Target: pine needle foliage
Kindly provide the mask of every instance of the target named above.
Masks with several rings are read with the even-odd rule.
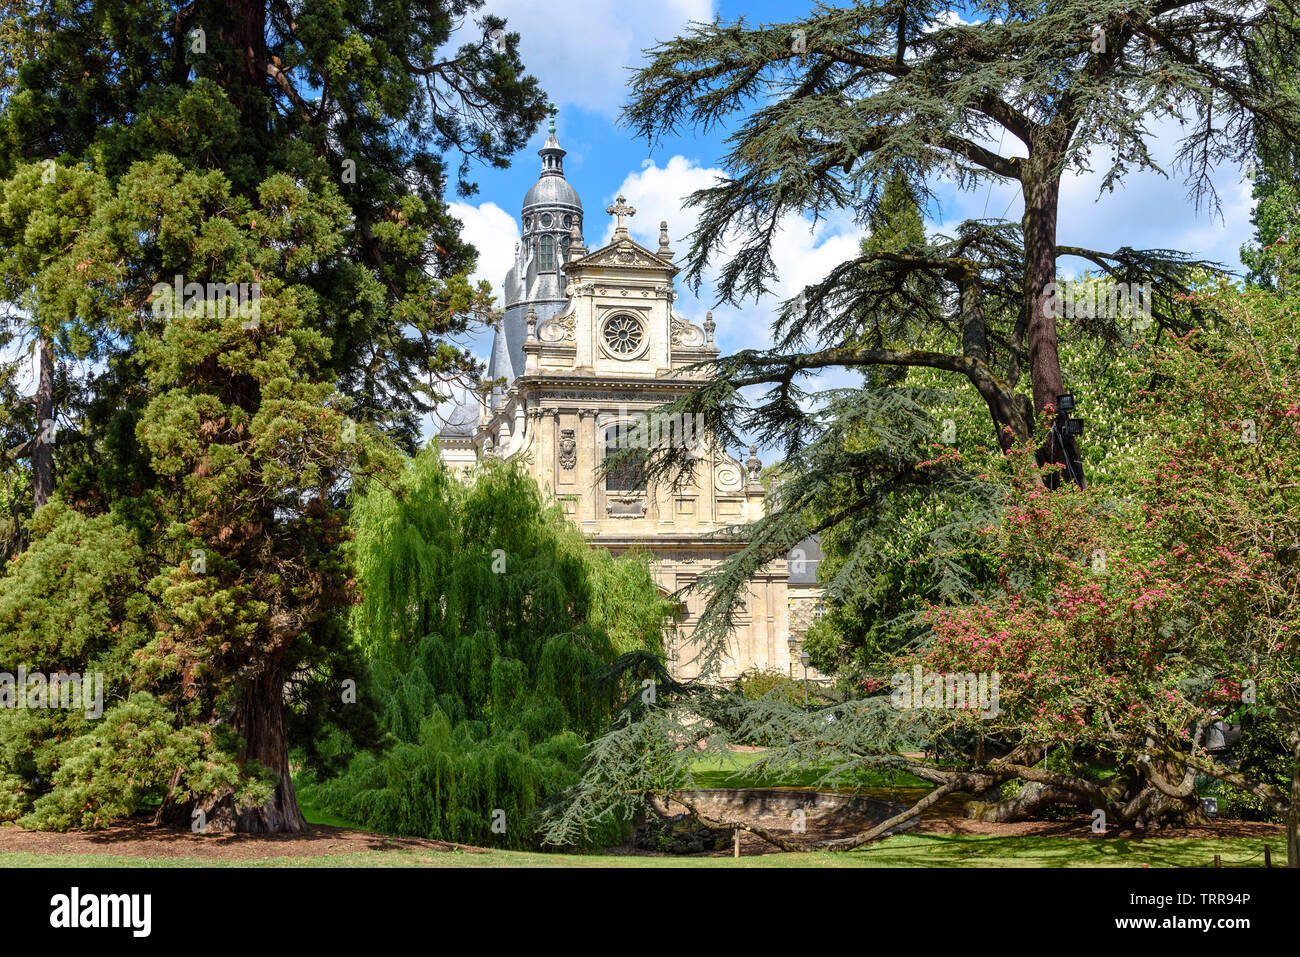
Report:
[[[1250,161],[1257,139],[1294,141],[1300,132],[1300,102],[1293,90],[1267,83],[1269,66],[1294,54],[1299,37],[1291,1],[1218,0],[1137,5],[1125,0],[974,3],[959,20],[944,3],[864,0],[850,4],[819,3],[798,20],[757,24],[744,20],[693,23],[679,36],[654,45],[634,78],[624,121],[649,141],[694,130],[726,132],[721,176],[689,199],[699,214],[686,257],[685,279],[696,286],[716,271],[718,298],[733,303],[770,292],[782,266],[773,241],[790,218],[852,217],[865,224],[879,213],[899,175],[923,203],[936,199],[934,184],[942,173],[961,190],[983,190],[994,182],[1018,190],[1025,211],[1018,221],[972,219],[958,225],[950,238],[893,249],[870,249],[837,265],[785,304],[774,328],[775,350],[739,353],[719,363],[720,378],[734,387],[767,386],[784,399],[785,427],[761,438],[783,440],[798,433],[797,386],[809,372],[829,367],[932,367],[976,390],[987,404],[994,438],[1005,447],[1028,440],[1048,406],[1065,390],[1055,318],[1045,307],[1063,257],[1082,258],[1118,281],[1154,284],[1153,320],[1174,329],[1188,322],[1178,297],[1194,259],[1168,250],[1087,249],[1071,243],[1058,209],[1063,176],[1097,171],[1102,189],[1112,191],[1133,171],[1148,169],[1167,175],[1151,152],[1156,122],[1180,124],[1176,163],[1194,201],[1218,208],[1210,172],[1220,163]],[[1083,481],[1077,443],[1070,437],[1039,450]],[[919,326],[944,335],[938,345],[914,334]],[[1017,388],[1027,378],[1028,402]]]
[[[39,829],[100,828],[156,805],[169,793],[192,795],[231,788],[245,801],[267,801],[270,789],[263,778],[245,778],[234,759],[235,743],[218,727],[181,721],[165,699],[133,688],[139,677],[139,655],[150,639],[156,599],[143,569],[145,556],[135,532],[117,516],[107,514],[88,518],[57,498],[38,513],[32,525],[33,546],[12,559],[0,581],[0,669],[12,679],[21,664],[28,675],[78,675],[89,695],[92,676],[101,676],[102,699],[95,715],[88,700],[79,707],[15,707],[12,699],[0,711],[0,821],[16,820],[24,826]],[[30,693],[15,686],[11,695]]]

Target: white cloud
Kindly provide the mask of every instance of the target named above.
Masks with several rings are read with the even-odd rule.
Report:
[[[1230,268],[1239,268],[1239,248],[1254,232],[1250,223],[1252,207],[1249,184],[1242,181],[1236,166],[1226,165],[1214,170],[1213,180],[1220,194],[1222,219],[1204,206],[1198,211],[1188,196],[1184,177],[1172,170],[1172,159],[1177,147],[1177,126],[1171,123],[1155,127],[1154,150],[1157,159],[1171,172],[1168,178],[1151,171],[1133,173],[1113,192],[1099,193],[1103,172],[1069,176],[1062,181],[1058,222],[1058,242],[1108,251],[1122,246],[1174,249],[1221,262]],[[1078,261],[1062,261],[1062,271],[1084,268]]]
[[[623,79],[627,68],[642,63],[642,51],[657,42],[677,36],[688,21],[707,21],[713,18],[713,0],[661,0],[655,3],[625,3],[612,0],[585,0],[579,3],[542,4],[532,0],[489,0],[484,11],[507,19],[507,31],[520,33],[520,54],[528,71],[541,79],[546,92],[559,106],[575,105],[612,118],[623,104],[627,92]]]
[[[1000,19],[996,18],[986,21],[975,19],[968,21],[962,18],[960,14],[952,10],[944,10],[936,12],[931,20],[926,23],[922,30],[923,33],[931,33],[945,28],[961,26],[969,26],[978,22],[998,23]]]
[[[491,284],[497,307],[504,307],[503,282],[506,274],[513,264],[514,246],[520,235],[519,227],[514,217],[492,202],[485,202],[477,206],[461,202],[449,203],[451,214],[462,222],[461,236],[477,248],[478,258],[471,280],[486,280]],[[492,330],[476,326],[468,334],[457,338],[457,344],[470,349],[474,355],[484,359],[489,355],[492,342]],[[458,404],[468,398],[464,390],[453,388],[451,402],[443,404],[426,424],[424,438],[437,432]]]
[[[492,202],[486,202],[478,206],[453,201],[449,206],[451,213],[463,223],[462,237],[478,250],[477,266],[472,276],[474,280],[485,279],[490,282],[499,307],[504,307],[503,284],[506,274],[513,265],[514,247],[520,236],[519,226],[514,217]]]
[[[675,154],[662,168],[651,159],[643,161],[641,171],[630,174],[624,179],[618,190],[637,211],[636,215],[627,221],[630,233],[636,241],[652,249],[657,249],[661,222],[668,222],[670,240],[675,248],[685,246],[685,237],[694,229],[697,217],[694,209],[685,208],[686,198],[694,191],[712,186],[722,174],[721,169],[699,167],[694,161]],[[610,216],[606,221],[601,245],[608,243],[614,234],[615,220]]]

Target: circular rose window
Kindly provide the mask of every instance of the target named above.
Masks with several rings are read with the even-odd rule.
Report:
[[[621,315],[610,319],[604,324],[603,335],[605,344],[611,353],[621,358],[629,358],[638,352],[642,344],[644,335],[641,323],[633,316]]]
[[[548,228],[552,225],[553,219],[550,213],[544,213],[541,217],[541,223],[544,228]]]

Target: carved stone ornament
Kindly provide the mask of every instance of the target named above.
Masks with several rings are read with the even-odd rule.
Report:
[[[642,518],[646,513],[646,502],[644,498],[637,496],[613,496],[606,499],[606,511],[611,517],[622,518]]]
[[[705,339],[704,330],[679,317],[673,316],[671,328],[672,336],[672,344],[687,347],[696,347],[704,345]]]
[[[603,323],[601,334],[604,347],[609,354],[619,359],[635,359],[644,351],[647,344],[646,330],[643,323],[635,316],[621,313],[612,316]]]
[[[576,441],[574,429],[562,429],[559,445],[559,465],[566,470],[572,470],[576,465]]]
[[[720,491],[727,492],[735,492],[741,490],[745,483],[745,473],[741,465],[733,460],[728,456],[721,461],[715,469],[714,475],[716,488]]]
[[[606,265],[628,267],[648,267],[663,266],[663,263],[641,252],[634,246],[629,243],[622,243],[617,247],[610,250],[597,260],[598,265]]]
[[[537,338],[544,342],[576,341],[576,317],[572,312],[561,316],[555,316],[543,322],[537,331]]]

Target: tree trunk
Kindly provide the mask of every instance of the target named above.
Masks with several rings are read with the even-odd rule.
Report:
[[[983,289],[976,269],[972,269],[959,277],[963,356],[975,364],[967,373],[968,378],[985,400],[994,426],[997,441],[1004,452],[1016,444],[1026,442],[1033,433],[1034,419],[1023,407],[1023,398],[994,378],[988,366],[987,326],[983,306]]]
[[[54,484],[52,447],[54,431],[54,400],[53,396],[54,368],[53,342],[45,334],[38,339],[39,361],[38,381],[35,398],[37,440],[34,445],[31,457],[34,507],[39,508],[47,502],[52,494]]]
[[[1300,868],[1300,739],[1295,739],[1293,744],[1294,748],[1290,798],[1286,816],[1287,868]]]
[[[253,681],[245,690],[235,716],[234,727],[243,742],[241,760],[256,760],[260,765],[278,773],[279,782],[270,801],[260,806],[240,810],[237,814],[236,830],[253,833],[297,832],[305,829],[306,824],[298,807],[289,768],[287,739],[283,719],[284,680],[277,669]]]
[[[963,813],[965,817],[988,822],[1003,823],[1035,819],[1043,809],[1052,805],[1074,806],[1086,811],[1095,810],[1101,804],[1109,827],[1132,826],[1144,828],[1149,824],[1159,825],[1164,819],[1205,821],[1196,797],[1176,798],[1163,794],[1149,784],[1132,800],[1099,801],[1080,791],[1068,787],[1031,781],[1025,783],[1013,797],[994,801],[974,800],[966,803]]]
[[[307,826],[298,806],[288,764],[288,750],[283,718],[283,680],[276,670],[254,680],[244,689],[232,720],[232,727],[242,742],[239,757],[241,763],[252,762],[277,773],[278,783],[270,800],[260,806],[238,807],[230,788],[188,801],[176,801],[168,797],[156,815],[155,822],[189,827],[203,833],[283,833],[304,831]],[[177,769],[170,783],[173,793],[180,782],[181,770]]]
[[[1059,171],[1054,162],[1038,160],[1030,163],[1023,185],[1025,211],[1022,223],[1025,243],[1024,294],[1030,308],[1028,336],[1029,364],[1036,430],[1047,406],[1054,406],[1064,387],[1059,357],[1056,318],[1044,307],[1048,300],[1048,287],[1057,280],[1057,218],[1059,198]],[[1072,436],[1060,435],[1055,442],[1048,440],[1039,451],[1039,464],[1054,462],[1067,467],[1072,478],[1082,487],[1085,483],[1077,444]]]
[[[977,800],[967,802],[963,811],[964,817],[989,822],[1009,822],[1026,820],[1034,817],[1042,808],[1056,804],[1072,804],[1082,806],[1086,803],[1078,794],[1067,789],[1034,782],[1026,782],[1013,797],[988,802]]]

